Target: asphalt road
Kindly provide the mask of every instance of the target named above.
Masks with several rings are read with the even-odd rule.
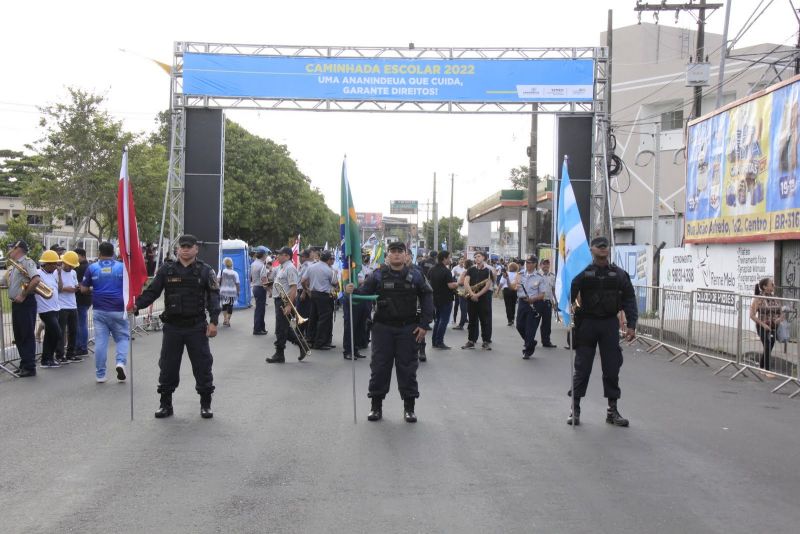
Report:
[[[494,306],[494,351],[429,351],[429,362],[421,364],[417,424],[405,424],[395,385],[385,403],[383,422],[366,422],[368,361],[356,362],[357,425],[353,423],[352,366],[338,351],[316,352],[300,364],[291,346],[284,366],[263,363],[274,336],[252,337],[250,309],[233,314],[233,328],[223,329],[211,345],[215,358],[215,419],[202,421],[188,361],[184,361],[183,383],[175,395],[175,417],[154,420],[159,334],[141,337],[134,342],[135,421],[129,421],[129,384],[95,384],[92,361],[40,372],[35,379],[0,378],[0,532],[302,532],[317,533],[428,532],[711,533],[794,532],[800,519],[798,448],[800,400],[768,393],[773,384],[744,379],[732,382],[704,368],[667,362],[666,357],[626,348],[620,411],[632,421],[629,429],[607,426],[598,362],[583,409],[582,425],[575,430],[564,423],[569,409],[569,351],[562,349],[539,349],[532,360],[522,361],[517,332],[505,325],[501,301]],[[449,330],[445,342],[458,346],[465,334]],[[341,315],[334,328],[340,347]],[[564,332],[558,330],[553,337],[563,346]]]

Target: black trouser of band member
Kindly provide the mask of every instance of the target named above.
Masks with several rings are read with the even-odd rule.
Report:
[[[37,310],[37,305],[34,294],[29,294],[22,303],[12,302],[11,310],[12,312],[12,325],[14,338],[14,342],[20,356],[20,368],[35,372],[36,366],[36,347],[35,330]]]
[[[537,307],[538,302],[533,305],[519,297],[516,324],[516,328],[523,340],[526,354],[533,354],[536,344],[535,338],[541,317],[541,310]]]
[[[312,304],[310,290],[299,290],[298,296],[296,300],[295,305],[299,314],[306,319],[310,319],[312,311]],[[310,320],[305,322],[297,328],[308,338],[308,333]],[[305,298],[301,297],[305,294]]]
[[[573,379],[573,389],[576,400],[585,396],[596,350],[599,345],[603,379],[604,397],[611,399],[618,399],[621,395],[619,384],[619,371],[623,361],[622,353],[619,343],[619,323],[616,315],[605,318],[596,318],[588,317],[583,319],[579,327],[574,330],[572,341],[576,351]]]
[[[185,346],[190,360],[198,394],[205,394],[214,392],[212,368],[213,360],[206,331],[207,325],[203,319],[192,326],[178,326],[173,324],[165,323],[163,327],[162,347],[159,362],[160,373],[159,378],[158,393],[173,393],[179,384],[180,366]]]
[[[39,316],[44,325],[44,336],[42,346],[42,353],[41,357],[42,361],[48,361],[52,360],[62,342],[62,335],[58,319],[59,311],[47,311],[49,312],[40,313]]]
[[[318,348],[323,346],[330,345],[332,340],[333,302],[329,293],[315,291],[311,291],[311,297],[314,313],[311,315],[316,318],[314,332],[315,336],[312,341],[313,346]]]
[[[547,345],[551,344],[552,305],[552,301],[547,300],[537,303],[537,308],[541,316],[540,338],[543,344]]]
[[[505,307],[507,319],[509,323],[513,323],[515,318],[515,314],[516,310],[518,297],[516,291],[507,287],[503,289],[503,296]]]
[[[286,317],[283,312],[283,304],[281,298],[274,298],[275,310],[275,333],[276,337],[275,346],[281,353],[285,348],[287,340],[291,341],[290,336],[293,338],[289,322],[289,318]]]
[[[491,343],[492,331],[491,302],[491,293],[487,292],[478,299],[478,303],[468,298],[468,314],[469,318],[468,335],[469,342],[476,342],[478,338],[478,329],[480,325],[480,330],[482,341]]]
[[[419,363],[416,353],[416,342],[413,333],[418,324],[411,324],[400,326],[394,326],[382,323],[374,323],[372,330],[372,356],[370,366],[371,370],[368,397],[383,399],[389,391],[392,371],[392,365],[396,367],[398,389],[402,399],[411,399],[419,397],[418,385],[416,375]]]
[[[66,351],[66,357],[74,357],[75,353],[78,314],[77,309],[61,309],[58,316],[59,324],[62,334],[62,341],[59,345],[56,352],[57,356],[64,356]]]
[[[253,328],[253,332],[265,331],[266,329],[265,317],[266,307],[267,291],[262,285],[253,285],[253,294],[255,302],[253,321],[254,321]]]
[[[353,301],[353,335],[356,347],[356,351],[361,348],[367,346],[367,322],[371,308],[371,302],[367,301]],[[344,317],[342,346],[344,354],[352,354],[350,334],[350,306],[348,300],[344,299],[342,304]]]

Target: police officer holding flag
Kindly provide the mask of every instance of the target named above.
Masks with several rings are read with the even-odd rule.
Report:
[[[608,399],[607,423],[624,427],[628,426],[629,421],[621,416],[616,403],[622,394],[619,385],[619,371],[623,360],[619,340],[618,312],[623,309],[627,320],[626,341],[634,340],[638,314],[633,286],[627,273],[619,267],[609,263],[609,240],[605,237],[596,237],[591,242],[592,262],[571,281],[571,300],[574,320],[573,343],[576,351],[572,390],[574,410],[566,422],[571,425],[580,425],[580,399],[585,396],[596,350],[599,345],[603,377],[604,396]]]
[[[208,338],[216,337],[218,318],[221,311],[217,278],[212,268],[197,258],[198,251],[197,238],[189,233],[179,237],[177,261],[164,264],[156,274],[152,282],[135,301],[136,313],[152,304],[164,290],[165,311],[160,317],[164,324],[161,354],[159,361],[160,370],[158,392],[161,396],[160,407],[155,413],[155,418],[164,418],[173,415],[172,394],[178,386],[180,366],[183,351],[186,346],[196,383],[196,391],[200,396],[201,418],[212,418],[211,397],[214,390],[212,370],[213,358],[210,351]]]
[[[368,416],[368,421],[379,421],[382,417],[382,402],[390,388],[392,365],[396,365],[398,389],[404,402],[404,417],[406,422],[412,423],[418,421],[415,412],[415,400],[419,395],[416,373],[419,364],[416,353],[416,344],[424,340],[433,318],[432,290],[421,272],[407,266],[405,257],[406,245],[401,242],[391,242],[388,247],[386,263],[373,273],[355,292],[366,295],[378,295],[373,321],[371,373],[368,395],[371,399],[371,410]],[[349,284],[344,288],[349,295],[354,292],[354,284]],[[420,318],[417,314],[418,301],[421,309]]]

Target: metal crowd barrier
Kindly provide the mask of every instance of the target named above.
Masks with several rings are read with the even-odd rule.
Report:
[[[762,376],[782,378],[782,382],[771,391],[775,393],[792,384],[797,389],[789,395],[791,399],[800,395],[800,348],[798,316],[800,301],[796,298],[770,297],[772,309],[780,309],[781,320],[786,322],[788,339],[779,342],[757,331],[751,316],[751,305],[758,296],[715,290],[684,291],[650,286],[635,286],[635,292],[639,315],[637,339],[650,347],[646,350],[651,353],[662,348],[669,353],[671,362],[681,358],[681,365],[691,361],[710,367],[709,360],[723,363],[714,373],[719,374],[732,367],[735,371],[730,379],[749,375],[763,382]]]
[[[11,317],[11,302],[8,297],[6,288],[0,287],[0,372],[5,372],[16,377],[18,369],[19,354],[15,345]],[[149,308],[140,312],[139,316],[135,317],[131,329],[132,335],[141,334],[147,335],[151,332],[161,330],[161,323],[159,316],[163,311],[163,295]],[[92,308],[88,312],[89,351],[93,352],[92,346],[94,342],[94,326]],[[37,339],[36,355],[38,359],[41,355],[42,346],[41,341]],[[37,331],[40,323],[37,317]]]

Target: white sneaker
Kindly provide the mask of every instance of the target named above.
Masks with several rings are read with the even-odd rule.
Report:
[[[96,379],[97,383],[105,383],[107,380],[106,376],[102,376],[104,377],[97,377]]]
[[[118,364],[116,365],[116,369],[117,377],[118,381],[122,382],[126,380],[126,370],[124,365],[122,364]]]

